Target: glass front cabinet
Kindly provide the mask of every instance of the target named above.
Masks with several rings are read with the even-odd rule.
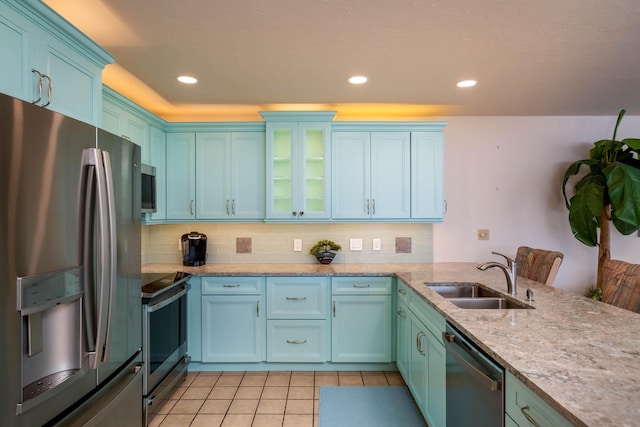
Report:
[[[331,122],[336,112],[260,112],[266,122],[266,137],[267,205],[266,214],[267,220],[308,220],[329,219],[331,215],[330,196],[330,150]]]

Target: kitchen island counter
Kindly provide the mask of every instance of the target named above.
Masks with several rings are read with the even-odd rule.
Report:
[[[468,310],[459,308],[427,287],[424,283],[478,282],[506,294],[506,282],[503,272],[497,269],[478,271],[475,263],[391,264],[338,264],[209,264],[199,267],[184,267],[179,264],[148,264],[142,267],[144,272],[173,272],[180,270],[201,275],[239,276],[258,275],[305,275],[309,276],[390,275],[399,277],[448,320],[462,331],[480,347],[575,425],[584,426],[639,426],[640,412],[640,315],[519,277],[517,299],[530,305],[533,309],[481,310]],[[524,301],[527,287],[533,291],[534,302]]]

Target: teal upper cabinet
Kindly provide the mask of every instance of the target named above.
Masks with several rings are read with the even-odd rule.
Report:
[[[276,112],[260,112],[266,123],[266,182],[266,219],[283,220],[316,220],[329,219],[331,214],[330,195],[330,139],[331,121],[336,112],[296,112],[292,113]]]
[[[0,6],[0,55],[3,59],[3,66],[0,70],[0,91],[91,124],[99,125],[102,116],[101,103],[101,73],[105,65],[114,61],[113,57],[41,2],[37,1],[9,1],[1,0]]]
[[[264,134],[256,132],[209,132],[211,133],[196,133],[196,219],[217,219],[262,220],[265,215],[265,153]]]
[[[410,215],[410,132],[334,132],[332,136],[333,198],[333,219],[408,219]]]
[[[156,177],[156,213],[144,213],[143,219],[145,223],[161,222],[166,220],[166,134],[163,129],[166,125],[166,122],[107,86],[103,86],[102,119],[102,128],[112,133],[127,139],[141,146],[141,163],[155,167]]]
[[[167,208],[166,220],[192,220],[196,219],[195,213],[196,209],[195,159],[196,155],[195,148],[195,133],[168,133],[166,144],[166,155],[168,163],[166,178],[167,178],[166,197]]]
[[[444,187],[443,180],[444,170],[444,145],[442,132],[411,132],[411,218],[416,219],[421,219],[437,221],[442,220],[444,213]]]

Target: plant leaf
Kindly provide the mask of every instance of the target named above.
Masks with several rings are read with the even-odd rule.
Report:
[[[572,231],[575,237],[584,244],[590,246],[595,246],[597,243],[597,229],[599,225],[599,218],[604,201],[605,190],[604,181],[604,177],[590,174],[582,179],[575,195],[571,198],[569,210],[569,220]]]
[[[624,163],[618,162],[605,170],[607,184],[611,203],[612,213],[617,218],[618,222],[623,222],[637,229],[640,224],[640,169]],[[619,231],[623,231],[616,226]]]
[[[612,141],[613,140],[615,141],[616,136],[618,127],[620,123],[626,112],[625,108],[624,110],[623,108],[619,113],[614,130]]]
[[[622,139],[622,144],[626,144],[628,147],[634,151],[639,152],[640,150],[640,139],[636,138],[628,138],[623,140]]]
[[[612,221],[615,227],[620,233],[624,235],[628,235],[631,234],[640,229],[640,227],[634,226],[625,222],[619,220],[616,215],[612,212]]]
[[[585,160],[580,160],[573,163],[568,167],[564,175],[562,187],[562,191],[564,198],[566,207],[569,208],[570,204],[569,200],[566,194],[566,185],[570,177],[578,174],[580,169],[583,164],[591,167],[594,163],[598,163],[592,159],[583,159]]]

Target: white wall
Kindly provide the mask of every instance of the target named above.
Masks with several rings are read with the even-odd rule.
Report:
[[[612,138],[616,117],[452,117],[445,129],[445,197],[448,207],[444,222],[433,226],[433,262],[456,261],[469,261],[480,262],[498,258],[491,254],[492,250],[514,255],[518,246],[523,245],[562,251],[565,257],[555,283],[558,288],[581,293],[594,285],[597,267],[597,248],[590,248],[579,242],[572,236],[561,191],[561,184],[565,170],[572,161],[588,158],[588,151],[596,140]],[[640,238],[636,235],[622,236],[612,227],[612,258],[640,264]],[[618,132],[617,139],[628,137],[640,138],[640,117],[624,117]],[[490,241],[477,241],[477,228],[490,228]]]

